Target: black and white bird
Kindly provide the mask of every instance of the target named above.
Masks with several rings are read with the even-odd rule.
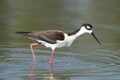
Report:
[[[35,62],[36,60],[36,58],[34,52],[33,47],[39,45],[39,44],[43,44],[44,46],[49,47],[53,50],[52,51],[50,59],[50,61],[51,65],[53,60],[54,54],[54,52],[56,48],[65,47],[69,47],[73,42],[76,38],[86,33],[88,33],[92,35],[96,40],[99,44],[101,44],[99,40],[97,39],[92,30],[93,26],[91,24],[85,23],[86,24],[82,24],[80,28],[72,32],[66,33],[62,31],[58,30],[47,30],[41,31],[25,32],[17,32],[15,33],[23,35],[29,38],[30,39],[32,39],[36,41],[36,43],[34,43],[30,44],[31,52],[32,50],[32,55],[34,59]]]

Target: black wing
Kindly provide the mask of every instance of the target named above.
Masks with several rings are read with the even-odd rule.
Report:
[[[56,30],[45,30],[47,31],[42,31],[28,32],[16,32],[17,34],[21,34],[29,38],[36,40],[40,40],[53,44],[57,43],[56,42],[56,40],[62,40],[60,41],[64,40],[64,33],[62,31]]]

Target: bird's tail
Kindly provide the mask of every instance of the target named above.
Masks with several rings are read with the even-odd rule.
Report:
[[[28,34],[32,32],[15,32],[16,34],[20,34],[26,36],[30,35]]]

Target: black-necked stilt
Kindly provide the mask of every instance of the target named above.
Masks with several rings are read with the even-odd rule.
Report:
[[[36,60],[36,58],[34,53],[33,46],[35,46],[41,44],[46,45],[44,46],[49,47],[53,50],[52,51],[50,59],[50,63],[52,63],[54,54],[54,50],[57,48],[64,47],[69,47],[76,38],[81,35],[85,33],[88,33],[92,35],[96,40],[99,44],[101,44],[99,40],[97,39],[92,30],[92,26],[93,27],[91,24],[85,23],[86,24],[82,24],[82,26],[78,29],[72,32],[68,33],[66,33],[62,31],[58,30],[49,30],[41,31],[27,32],[17,32],[15,33],[23,35],[29,38],[37,41],[37,43],[34,43],[30,44],[31,52],[32,50],[32,55],[34,59],[35,62]]]

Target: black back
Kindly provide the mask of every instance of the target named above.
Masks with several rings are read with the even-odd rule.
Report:
[[[53,44],[55,44],[57,40],[62,40],[60,41],[64,40],[64,33],[62,31],[56,30],[45,30],[47,31],[42,31],[28,32],[17,32],[15,33],[23,35],[31,39],[36,40],[40,40]]]

